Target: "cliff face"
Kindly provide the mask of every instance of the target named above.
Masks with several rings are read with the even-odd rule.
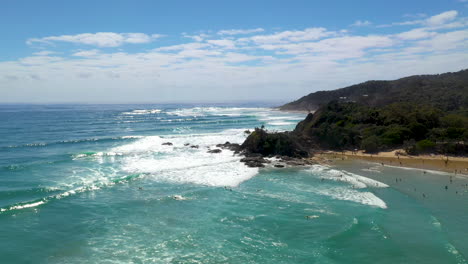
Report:
[[[451,111],[456,110],[463,106],[468,104],[468,70],[463,70],[458,72],[433,75],[427,75],[413,76],[391,81],[369,81],[359,84],[331,91],[320,91],[310,94],[290,103],[284,105],[279,108],[283,110],[315,111],[321,106],[326,104],[334,100],[345,102],[356,102],[371,106],[385,105],[398,102],[413,102],[419,104],[431,105],[438,108]]]

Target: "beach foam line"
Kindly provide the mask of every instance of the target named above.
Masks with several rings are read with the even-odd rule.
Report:
[[[319,165],[313,165],[307,170],[313,173],[319,174],[323,178],[331,180],[338,181],[350,184],[355,188],[366,188],[370,187],[385,188],[389,187],[387,184],[356,174],[350,172],[339,170],[333,169],[327,166]]]
[[[338,187],[334,188],[323,190],[319,190],[318,193],[327,196],[332,197],[333,199],[349,201],[380,208],[387,209],[387,206],[385,202],[374,194],[370,192],[366,192],[360,191],[353,189]]]
[[[427,169],[417,168],[408,167],[398,166],[384,164],[386,165],[383,167],[387,167],[400,169],[407,170],[418,171],[425,172],[433,174],[442,175],[454,175],[454,173],[445,172],[443,171],[439,171]]]
[[[356,202],[362,204],[386,209],[387,207],[386,203],[381,199],[371,192],[358,190],[371,187],[376,188],[387,188],[389,186],[381,182],[352,173],[344,171],[333,169],[327,166],[319,165],[313,165],[312,167],[306,170],[322,178],[339,182],[342,182],[353,188],[345,187],[335,187],[324,189],[317,189],[316,192],[322,195],[328,196],[338,200],[343,200]]]
[[[24,209],[37,207],[45,204],[53,200],[57,200],[84,192],[98,190],[103,188],[112,186],[118,184],[125,183],[130,181],[135,180],[144,176],[143,174],[133,174],[120,178],[114,179],[104,182],[96,182],[92,184],[71,189],[60,193],[31,201],[23,202],[18,203],[0,208],[0,213],[2,213]]]

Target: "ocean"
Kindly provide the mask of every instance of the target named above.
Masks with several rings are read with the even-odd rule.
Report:
[[[448,173],[384,166],[373,163],[353,161],[335,161],[330,164],[291,168],[249,168],[239,162],[240,157],[227,150],[217,153],[208,153],[217,143],[242,143],[246,136],[245,130],[264,125],[270,131],[292,130],[306,114],[280,112],[270,108],[268,104],[222,105],[85,105],[43,105],[9,104],[0,106],[0,263],[295,263],[467,263],[468,249],[468,177]]]

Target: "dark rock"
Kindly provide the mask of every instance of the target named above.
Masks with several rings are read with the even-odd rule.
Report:
[[[227,142],[223,144],[217,144],[216,147],[224,149],[226,149],[236,152],[240,152],[241,149],[239,144]]]
[[[273,156],[277,155],[300,158],[309,156],[309,154],[306,150],[302,145],[300,139],[294,134],[290,132],[273,133],[269,133],[265,130],[260,128],[256,128],[247,138],[241,146],[241,148],[247,156],[250,153],[254,153],[259,154],[263,156]]]
[[[162,145],[166,145],[171,146],[174,144],[170,142],[164,142],[166,143],[162,143]]]
[[[263,158],[263,155],[259,153],[256,153],[246,152],[244,153],[245,157],[258,158]]]
[[[192,145],[189,147],[197,149],[200,147],[197,145]]]
[[[249,163],[244,163],[249,167],[261,167],[261,168],[265,167],[265,165],[261,163],[253,162],[247,162]]]
[[[223,151],[220,149],[212,149],[214,150],[209,150],[208,153],[220,153]]]
[[[252,133],[251,132],[250,130],[245,130],[244,133],[248,135]]]
[[[282,161],[286,161],[293,160],[293,158],[292,157],[284,156],[280,156],[280,158]]]
[[[252,162],[252,161],[264,163],[268,163],[269,161],[264,159],[262,156],[257,156],[253,157],[246,157],[241,159],[240,161],[243,162]]]
[[[264,163],[270,163],[270,161],[266,160],[261,156],[256,156],[252,157],[245,157],[240,160],[242,162],[247,166],[250,167],[265,167]]]
[[[286,161],[286,164],[292,166],[302,166],[306,165],[306,163],[300,160],[293,160],[289,161]]]
[[[281,164],[275,164],[274,167],[279,168],[284,168],[285,166]]]
[[[189,143],[185,143],[184,146],[189,146],[191,144]]]

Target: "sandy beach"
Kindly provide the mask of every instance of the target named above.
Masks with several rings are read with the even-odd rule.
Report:
[[[351,159],[364,160],[384,164],[382,165],[416,168],[424,170],[434,170],[460,174],[468,176],[468,157],[460,157],[437,155],[422,155],[416,156],[406,155],[402,155],[403,150],[395,150],[388,152],[382,152],[375,154],[368,154],[361,151],[352,152],[352,151],[337,152],[333,151],[328,151],[315,154],[315,157],[327,159]]]

